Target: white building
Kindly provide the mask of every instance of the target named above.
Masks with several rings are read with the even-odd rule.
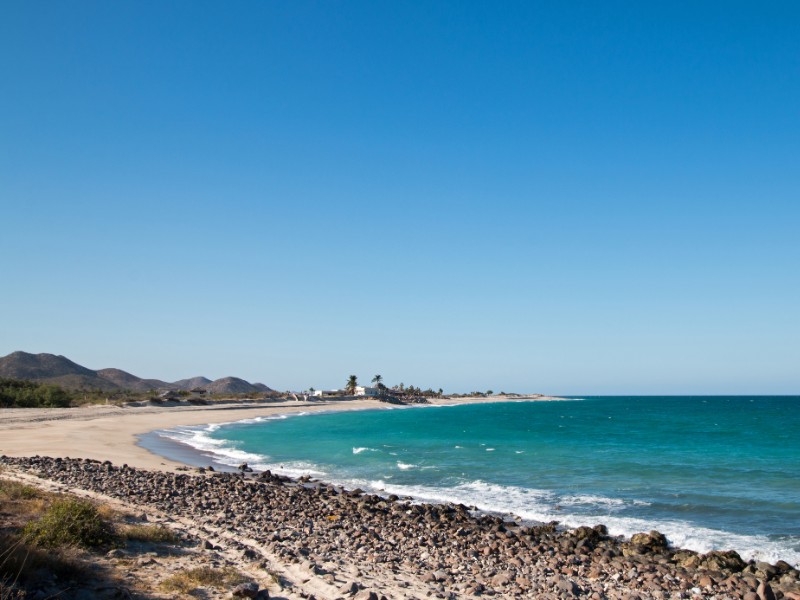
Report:
[[[373,387],[357,386],[355,389],[355,396],[361,396],[376,397],[380,395],[380,392],[378,388]]]

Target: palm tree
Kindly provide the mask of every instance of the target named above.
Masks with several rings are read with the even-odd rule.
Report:
[[[377,388],[380,388],[383,379],[381,375],[377,374],[378,375],[375,375],[371,381],[375,384]]]
[[[355,395],[356,388],[358,384],[356,375],[350,375],[347,383],[344,389],[351,395]]]

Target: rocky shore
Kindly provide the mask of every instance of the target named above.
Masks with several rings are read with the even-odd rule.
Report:
[[[151,471],[85,459],[37,457],[13,458],[2,456],[0,465],[112,498],[193,522],[209,547],[220,535],[235,541],[243,558],[266,567],[281,563],[304,575],[296,582],[295,597],[372,599],[489,597],[554,599],[580,597],[596,599],[675,598],[740,598],[748,600],[800,599],[800,573],[787,563],[744,562],[735,552],[712,552],[704,555],[669,547],[664,536],[657,532],[636,534],[629,540],[609,536],[603,525],[561,531],[554,523],[530,527],[497,516],[475,515],[464,505],[420,505],[392,496],[386,498],[301,479],[297,481],[268,473],[221,473],[201,468],[189,474]]]

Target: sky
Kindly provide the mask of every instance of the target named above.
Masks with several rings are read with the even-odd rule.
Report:
[[[17,351],[58,353],[92,369],[112,367],[163,380],[234,375],[279,389],[342,388],[349,375],[453,392],[483,390],[569,394],[799,394],[800,380],[800,5],[793,2],[373,2],[9,1],[0,6],[0,353]]]

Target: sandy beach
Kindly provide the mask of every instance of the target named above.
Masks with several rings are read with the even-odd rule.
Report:
[[[137,444],[137,436],[155,430],[175,427],[229,422],[281,414],[304,412],[361,410],[387,408],[387,404],[371,399],[333,401],[235,402],[210,405],[157,405],[137,406],[93,405],[76,408],[54,409],[4,409],[0,414],[0,453],[9,456],[31,456],[38,455],[105,460],[146,469],[173,470],[184,465],[153,453]],[[431,399],[430,404],[439,405],[510,401],[532,401],[549,399],[549,397],[519,397],[494,396],[486,398],[482,397]]]

